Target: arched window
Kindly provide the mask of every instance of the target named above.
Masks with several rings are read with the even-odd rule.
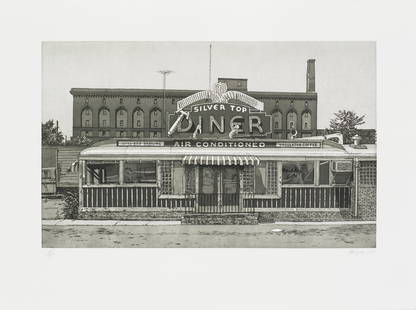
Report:
[[[133,113],[133,128],[144,128],[144,114],[143,110],[139,109],[136,109]]]
[[[161,128],[161,111],[158,109],[153,109],[150,113],[150,127],[153,128]]]
[[[99,111],[99,127],[109,127],[110,125],[110,111],[106,108],[104,108]]]
[[[272,113],[273,129],[281,130],[282,128],[282,113],[279,111],[277,110]]]
[[[312,128],[311,124],[312,122],[311,112],[309,111],[305,111],[302,115],[302,130],[311,130]]]
[[[116,113],[116,127],[119,128],[127,128],[127,111],[123,109],[119,109]]]
[[[81,117],[81,126],[84,127],[92,127],[92,110],[90,108],[86,108],[82,110]]]
[[[297,115],[295,111],[290,111],[287,115],[287,128],[288,130],[293,129],[297,129]]]

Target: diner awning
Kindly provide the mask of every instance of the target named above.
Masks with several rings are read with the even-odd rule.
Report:
[[[219,155],[215,156],[209,155],[200,155],[190,156],[191,155],[183,157],[183,164],[194,165],[254,165],[259,165],[260,161],[258,157],[254,156],[223,156]]]

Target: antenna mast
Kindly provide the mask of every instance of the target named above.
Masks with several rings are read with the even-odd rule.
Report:
[[[212,63],[212,57],[211,53],[212,49],[212,44],[210,44],[209,47],[209,81],[208,90],[212,89],[211,88],[211,79]]]

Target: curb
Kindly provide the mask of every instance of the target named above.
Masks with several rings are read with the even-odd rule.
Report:
[[[106,220],[42,220],[42,225],[47,226],[162,226],[177,225],[181,225],[181,221],[128,221]]]

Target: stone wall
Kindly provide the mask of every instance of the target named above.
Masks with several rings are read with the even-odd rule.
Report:
[[[325,210],[319,211],[314,210],[308,211],[298,210],[294,211],[290,210],[259,212],[258,219],[259,223],[271,223],[279,221],[280,222],[303,222],[301,221],[310,222],[337,221],[341,221],[354,220],[353,212],[350,208],[345,210],[334,210],[329,211]]]
[[[374,186],[360,186],[359,190],[358,199],[358,218],[362,219],[363,220],[376,220],[376,187]]]
[[[162,220],[166,221],[171,220],[180,221],[184,213],[183,211],[168,211],[164,210],[146,211],[128,210],[118,211],[100,210],[94,209],[96,210],[82,210],[79,212],[78,219],[91,220],[141,220],[145,221],[156,220]]]

